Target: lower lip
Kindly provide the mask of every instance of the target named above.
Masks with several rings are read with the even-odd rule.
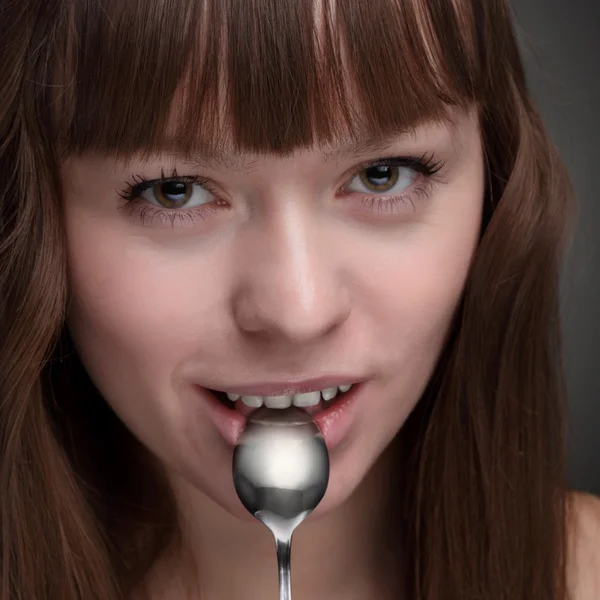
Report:
[[[333,450],[344,438],[350,430],[355,416],[358,398],[363,388],[363,383],[353,385],[350,390],[334,400],[326,402],[322,401],[317,407],[307,407],[307,412],[311,413],[317,408],[324,406],[321,410],[312,416],[323,437],[329,451]],[[235,447],[247,423],[247,417],[238,410],[231,409],[224,405],[209,391],[204,388],[197,386],[206,402],[208,414],[217,430],[229,445]]]

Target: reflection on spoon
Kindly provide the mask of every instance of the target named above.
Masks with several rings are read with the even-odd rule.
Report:
[[[327,488],[329,476],[329,455],[323,438],[311,415],[293,406],[284,410],[261,408],[250,416],[247,426],[234,451],[233,462],[233,478],[236,491],[244,507],[271,531],[275,539],[279,574],[279,600],[291,600],[291,577],[290,572],[291,540],[294,530],[316,507],[323,497]]]

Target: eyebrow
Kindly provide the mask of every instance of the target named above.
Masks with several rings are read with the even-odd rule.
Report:
[[[419,129],[419,126],[409,127],[399,128],[381,135],[365,135],[359,136],[341,145],[322,150],[326,162],[338,162],[342,160],[356,158],[360,157],[364,155],[381,151],[398,142],[400,138],[412,136],[416,136]]]
[[[363,133],[343,142],[315,148],[323,153],[324,163],[334,163],[361,157],[365,155],[384,151],[403,137],[416,136],[420,130],[426,126],[437,125],[445,126],[453,129],[453,123],[446,119],[442,122],[435,122],[431,121],[410,126],[400,127],[387,131],[383,134],[375,134]],[[195,163],[199,167],[217,170],[245,170],[250,169],[262,158],[273,155],[267,154],[257,154],[239,153],[228,147],[218,147],[199,144],[191,151],[182,150],[176,138],[169,138],[157,149],[159,154]]]

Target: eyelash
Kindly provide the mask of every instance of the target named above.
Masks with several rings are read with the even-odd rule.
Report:
[[[212,187],[209,179],[196,176],[178,176],[175,168],[168,178],[162,169],[160,178],[150,180],[140,175],[132,176],[133,181],[127,183],[125,188],[117,192],[124,201],[120,208],[130,214],[137,210],[142,224],[157,218],[170,221],[171,225],[175,226],[175,220],[179,220],[188,225],[194,224],[195,217],[206,218],[227,204]],[[362,163],[354,169],[349,179],[351,181],[364,170],[380,166],[410,168],[424,177],[419,187],[412,184],[408,187],[413,188],[410,192],[392,196],[376,195],[362,198],[361,203],[371,210],[381,213],[392,213],[401,205],[410,204],[414,207],[414,199],[419,196],[428,196],[431,191],[434,177],[442,171],[445,163],[441,161],[434,161],[434,154],[419,156],[390,157]],[[215,201],[190,209],[164,209],[148,204],[140,206],[140,197],[143,192],[158,185],[171,182],[194,184],[199,185],[215,196]],[[347,184],[341,191],[346,191]],[[348,193],[361,193],[352,191]]]
[[[423,176],[423,180],[420,185],[411,184],[410,191],[395,195],[387,195],[383,194],[363,197],[361,203],[369,209],[382,213],[392,213],[402,205],[410,204],[414,207],[414,200],[418,197],[428,197],[432,190],[434,179],[442,172],[445,163],[441,161],[435,161],[435,156],[425,154],[419,157],[411,156],[384,158],[363,163],[357,166],[352,173],[350,181],[363,171],[370,168],[379,166],[390,167],[401,167],[411,169]]]

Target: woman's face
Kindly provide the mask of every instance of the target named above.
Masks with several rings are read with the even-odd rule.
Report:
[[[424,390],[440,352],[478,241],[484,190],[484,170],[477,114],[453,114],[454,125],[425,125],[412,136],[393,136],[377,150],[315,147],[287,157],[238,155],[195,157],[193,162],[167,154],[125,164],[100,156],[73,157],[63,165],[64,209],[73,300],[68,322],[82,360],[97,388],[130,430],[163,462],[167,470],[236,515],[246,515],[235,494],[231,477],[232,451],[249,409],[245,404],[284,403],[295,393],[295,403],[321,402],[315,417],[330,449],[331,471],[329,488],[318,512],[328,511],[348,498],[402,426]],[[327,401],[314,392],[353,383],[353,389]],[[424,168],[405,159],[425,156],[442,169],[429,177]],[[207,389],[248,396],[226,406]],[[368,164],[390,156],[403,158],[377,167]]]

